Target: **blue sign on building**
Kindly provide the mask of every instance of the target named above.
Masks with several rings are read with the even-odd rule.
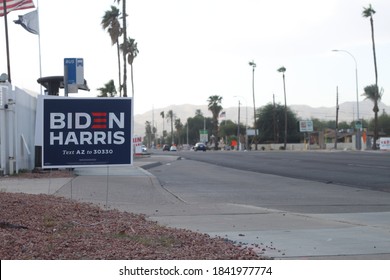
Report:
[[[132,164],[132,110],[132,98],[64,98],[58,97],[56,98],[44,98],[43,103],[43,138],[42,161],[43,168],[75,167],[95,165],[101,166],[114,165],[128,165]]]

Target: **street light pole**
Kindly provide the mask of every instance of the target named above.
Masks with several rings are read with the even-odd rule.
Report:
[[[240,133],[240,107],[241,103],[240,105],[240,100],[238,100],[238,120],[237,133],[238,145],[237,150],[239,150],[240,152],[241,148]]]
[[[245,118],[245,150],[249,149],[248,148],[248,137],[247,133],[248,127],[248,104],[246,100],[243,96],[232,96],[238,98],[242,98],[245,102],[245,115],[246,113]],[[240,100],[239,101],[240,103]]]
[[[356,91],[357,109],[357,119],[360,123],[359,106],[358,81],[358,73],[357,62],[355,58],[350,52],[345,50],[340,50],[336,49],[331,51],[338,52],[342,52],[346,53],[351,57],[353,58],[355,65],[355,83]],[[357,132],[356,135],[356,148],[357,150],[361,150],[361,144],[360,127],[358,128],[355,127]]]
[[[258,150],[257,141],[257,137],[256,120],[256,114],[255,97],[254,80],[254,74],[256,65],[254,61],[252,60],[253,61],[249,62],[249,65],[252,66],[252,87],[253,97],[254,115],[254,121],[255,139],[255,150]]]
[[[287,142],[287,108],[286,95],[285,78],[285,74],[286,68],[283,66],[278,69],[278,72],[281,72],[283,75],[283,84],[284,92],[285,110],[285,119],[284,136],[284,150],[286,150]]]

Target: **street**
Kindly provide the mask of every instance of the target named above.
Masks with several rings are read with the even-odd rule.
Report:
[[[199,152],[184,151],[177,154],[184,158],[236,169],[266,174],[271,174],[291,178],[302,179],[314,181],[355,187],[365,189],[376,190],[390,192],[390,152],[385,152],[328,151],[310,151],[304,152],[282,151],[234,152],[236,151],[222,152],[218,152],[210,151],[205,153]]]
[[[389,182],[390,158],[388,153],[330,152],[205,152],[186,152],[175,153],[181,159],[148,169],[159,181],[163,188],[183,202],[186,207],[181,206],[180,210],[158,213],[152,219],[170,226],[187,228],[227,238],[247,244],[267,245],[266,255],[277,258],[312,258],[335,259],[341,258],[372,259],[387,259],[390,255],[390,223],[390,191]],[[158,153],[154,157],[164,156],[169,154]]]

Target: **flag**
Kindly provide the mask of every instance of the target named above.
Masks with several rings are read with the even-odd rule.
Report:
[[[221,119],[225,119],[226,117],[226,112],[224,111],[220,113],[219,118]]]
[[[7,14],[12,11],[26,9],[35,8],[34,4],[32,0],[3,0],[0,4],[0,16],[4,16],[4,1],[5,1],[6,7],[6,12]]]
[[[13,21],[17,24],[19,24],[29,32],[34,34],[39,35],[39,34],[38,13],[36,9],[35,11],[33,11],[21,16],[19,14],[19,19]]]

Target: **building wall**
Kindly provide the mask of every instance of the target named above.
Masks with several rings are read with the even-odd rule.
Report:
[[[17,87],[13,88],[10,84],[5,83],[0,85],[0,175],[4,175],[17,173],[21,170],[32,170],[34,167],[35,149],[34,145],[35,133],[35,122],[37,98],[31,94]]]

